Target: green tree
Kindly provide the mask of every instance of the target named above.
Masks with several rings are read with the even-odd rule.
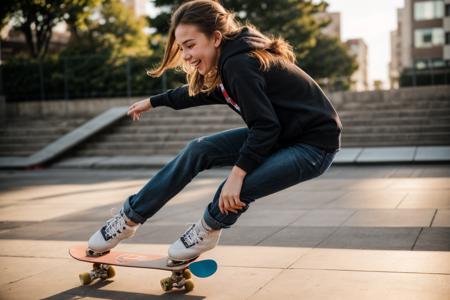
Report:
[[[66,49],[63,53],[64,56],[75,55],[89,55],[96,54],[115,58],[129,56],[142,56],[151,54],[148,45],[148,38],[144,31],[147,24],[144,18],[136,18],[131,10],[117,0],[105,0],[101,5],[98,16],[84,19],[82,23],[78,24],[76,33]]]
[[[150,65],[152,51],[149,47],[148,37],[145,32],[146,22],[145,18],[136,18],[133,11],[117,0],[104,0],[94,16],[86,19],[77,28],[77,32],[64,51],[62,51],[60,57],[65,63],[66,76],[70,78],[69,85],[83,91],[91,96],[104,95],[121,95],[125,92],[130,95],[150,90],[160,89],[161,85],[160,80],[150,82],[147,77],[145,71]]]
[[[356,59],[348,54],[347,46],[341,42],[336,38],[331,37],[320,34],[317,38],[317,42],[315,46],[311,48],[307,56],[300,60],[299,65],[309,74],[318,80],[320,84],[330,90],[346,90],[350,88],[351,84],[351,74],[358,69],[358,65]]]
[[[1,5],[3,6],[0,15],[0,22],[2,26],[11,20],[14,28],[20,31],[24,34],[31,58],[42,58],[46,56],[53,29],[60,22],[65,21],[71,24],[77,24],[81,22],[90,15],[93,9],[101,0],[13,0],[15,1],[7,0]]]
[[[335,39],[324,36],[320,33],[320,29],[329,24],[330,20],[321,20],[315,17],[316,13],[325,12],[328,5],[325,1],[315,2],[308,0],[222,0],[221,3],[228,9],[234,12],[238,20],[244,23],[248,21],[265,33],[283,37],[292,45],[299,65],[320,82],[327,82],[327,86],[339,87],[341,89],[348,89],[351,75],[357,67],[353,58],[347,53],[345,45]],[[162,10],[160,14],[149,20],[157,33],[168,34],[171,11],[183,1],[177,0],[155,0],[155,6]]]
[[[263,32],[267,34],[280,35],[287,40],[293,47],[298,59],[303,58],[316,43],[315,37],[319,34],[321,28],[327,24],[323,21],[319,21],[314,18],[313,14],[324,11],[327,5],[324,1],[316,4],[311,1],[297,0],[225,0],[220,2],[229,10],[234,12],[238,20],[244,23],[248,21],[253,24]],[[171,12],[173,9],[184,1],[178,0],[154,0],[155,6],[162,9],[161,13],[154,18],[150,19],[152,26],[156,28],[157,32],[166,34],[168,32]]]

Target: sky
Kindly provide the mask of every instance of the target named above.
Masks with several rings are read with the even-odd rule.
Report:
[[[368,72],[369,86],[372,86],[373,80],[382,80],[384,89],[389,87],[388,64],[390,60],[390,32],[396,29],[397,25],[397,8],[404,7],[404,0],[325,0],[329,3],[328,12],[341,12],[341,40],[344,41],[351,38],[362,38],[368,47]],[[147,12],[151,14],[156,14],[155,10],[152,6],[150,1],[147,1]]]
[[[397,25],[397,8],[404,7],[404,0],[326,0],[329,3],[328,12],[341,12],[341,39],[344,41],[351,38],[362,38],[368,46],[368,68],[369,86],[372,86],[373,80],[382,80],[385,88],[389,88],[388,68],[388,64],[390,60],[390,32],[396,29]]]

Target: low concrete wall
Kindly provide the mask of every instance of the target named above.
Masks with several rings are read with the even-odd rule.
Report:
[[[23,116],[37,118],[49,116],[67,117],[80,117],[84,118],[89,117],[93,117],[113,107],[123,106],[127,106],[136,101],[144,99],[146,97],[138,97],[134,98],[115,98],[91,99],[69,100],[39,101],[25,102],[11,103],[7,103],[6,108],[6,112],[8,116],[17,117]]]
[[[39,101],[11,103],[6,103],[6,112],[7,116],[17,117],[24,116],[38,118],[48,116],[58,116],[63,117],[67,116],[88,118],[93,117],[105,111],[110,108],[120,106],[127,106],[132,103],[147,98],[145,97],[134,97],[132,98],[114,98],[92,99],[49,101]],[[389,99],[424,99],[449,98],[450,92],[450,85],[438,86],[415,87],[392,90],[357,92],[339,92],[331,93],[329,97],[337,109],[342,105],[349,102],[382,101],[389,102]],[[1,112],[1,102],[0,100],[0,114]]]
[[[440,85],[438,86],[412,87],[397,89],[374,91],[352,92],[338,92],[330,94],[330,98],[337,107],[346,103],[353,102],[369,102],[380,101],[389,102],[390,99],[395,100],[422,99],[426,100],[427,99],[433,100],[440,99],[450,99],[450,85]]]
[[[3,123],[5,121],[6,113],[6,109],[5,98],[4,96],[0,96],[0,123]]]

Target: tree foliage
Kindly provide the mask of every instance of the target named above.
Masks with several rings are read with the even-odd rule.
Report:
[[[315,14],[326,11],[328,5],[325,1],[315,2],[308,0],[224,0],[220,2],[229,10],[233,11],[241,23],[249,22],[266,34],[283,37],[292,45],[297,58],[298,65],[305,69],[312,76],[320,82],[326,82],[329,88],[343,88],[347,89],[350,85],[350,76],[357,68],[354,58],[348,54],[346,46],[337,39],[325,36],[319,31],[331,21],[316,18]],[[185,1],[175,0],[154,0],[155,6],[162,10],[156,17],[148,19],[159,34],[167,34],[172,10]]]
[[[82,23],[77,26],[76,33],[63,54],[64,56],[75,55],[104,55],[108,57],[142,56],[151,54],[148,45],[148,38],[144,31],[147,24],[144,18],[136,18],[131,10],[118,0],[105,0],[101,5],[95,17],[85,18]]]
[[[36,58],[42,58],[46,56],[51,38],[53,28],[60,22],[65,21],[69,24],[76,26],[82,22],[91,14],[94,7],[97,6],[100,0],[4,0],[2,4],[3,7],[0,14],[2,28],[10,19],[14,28],[20,31],[24,34],[28,49],[31,57]]]

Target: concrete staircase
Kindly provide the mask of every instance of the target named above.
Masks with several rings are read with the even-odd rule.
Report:
[[[176,111],[165,107],[158,108],[149,113],[144,114],[140,121],[133,122],[128,118],[124,118],[115,125],[103,131],[75,149],[72,153],[75,156],[108,156],[129,155],[136,156],[145,155],[176,154],[185,146],[188,141],[198,137],[215,133],[224,130],[232,128],[246,126],[240,116],[227,107],[220,105],[214,105]]]
[[[388,91],[352,93],[338,93],[331,96],[342,120],[344,128],[342,143],[344,147],[397,146],[442,145],[450,145],[450,87],[443,86],[432,89],[414,88]],[[215,133],[225,129],[246,126],[240,117],[225,106],[215,105],[176,111],[168,108],[162,107],[144,115],[144,118],[137,122],[133,122],[129,119],[125,118],[89,140],[72,151],[72,156],[139,156],[143,155],[176,154],[191,140],[198,137]]]
[[[336,93],[330,96],[342,120],[344,127],[342,143],[343,148],[354,147],[402,146],[450,145],[450,85],[424,88],[411,88],[387,91],[354,93],[350,92]],[[109,156],[130,156],[171,155],[178,153],[190,140],[227,129],[246,126],[240,116],[224,105],[212,105],[176,111],[165,107],[160,107],[144,115],[140,121],[134,123],[128,118],[123,118],[89,138],[71,150],[64,157]],[[77,117],[56,116],[43,118],[17,117],[7,119],[0,127],[0,157],[27,156],[32,154],[91,119],[92,117],[79,117],[83,114],[77,114]],[[113,101],[106,105],[115,106]]]
[[[344,125],[343,145],[345,147],[390,146],[431,145],[450,145],[450,87],[441,86],[435,88],[431,93],[428,88],[425,93],[423,88],[411,88],[399,90],[373,92],[345,93],[341,103],[337,109]]]
[[[22,117],[20,118],[8,118],[0,125],[0,156],[28,156],[40,150],[53,141],[57,139],[61,136],[75,129],[87,120],[83,118],[71,118],[51,117],[43,119],[31,119],[27,117]]]

